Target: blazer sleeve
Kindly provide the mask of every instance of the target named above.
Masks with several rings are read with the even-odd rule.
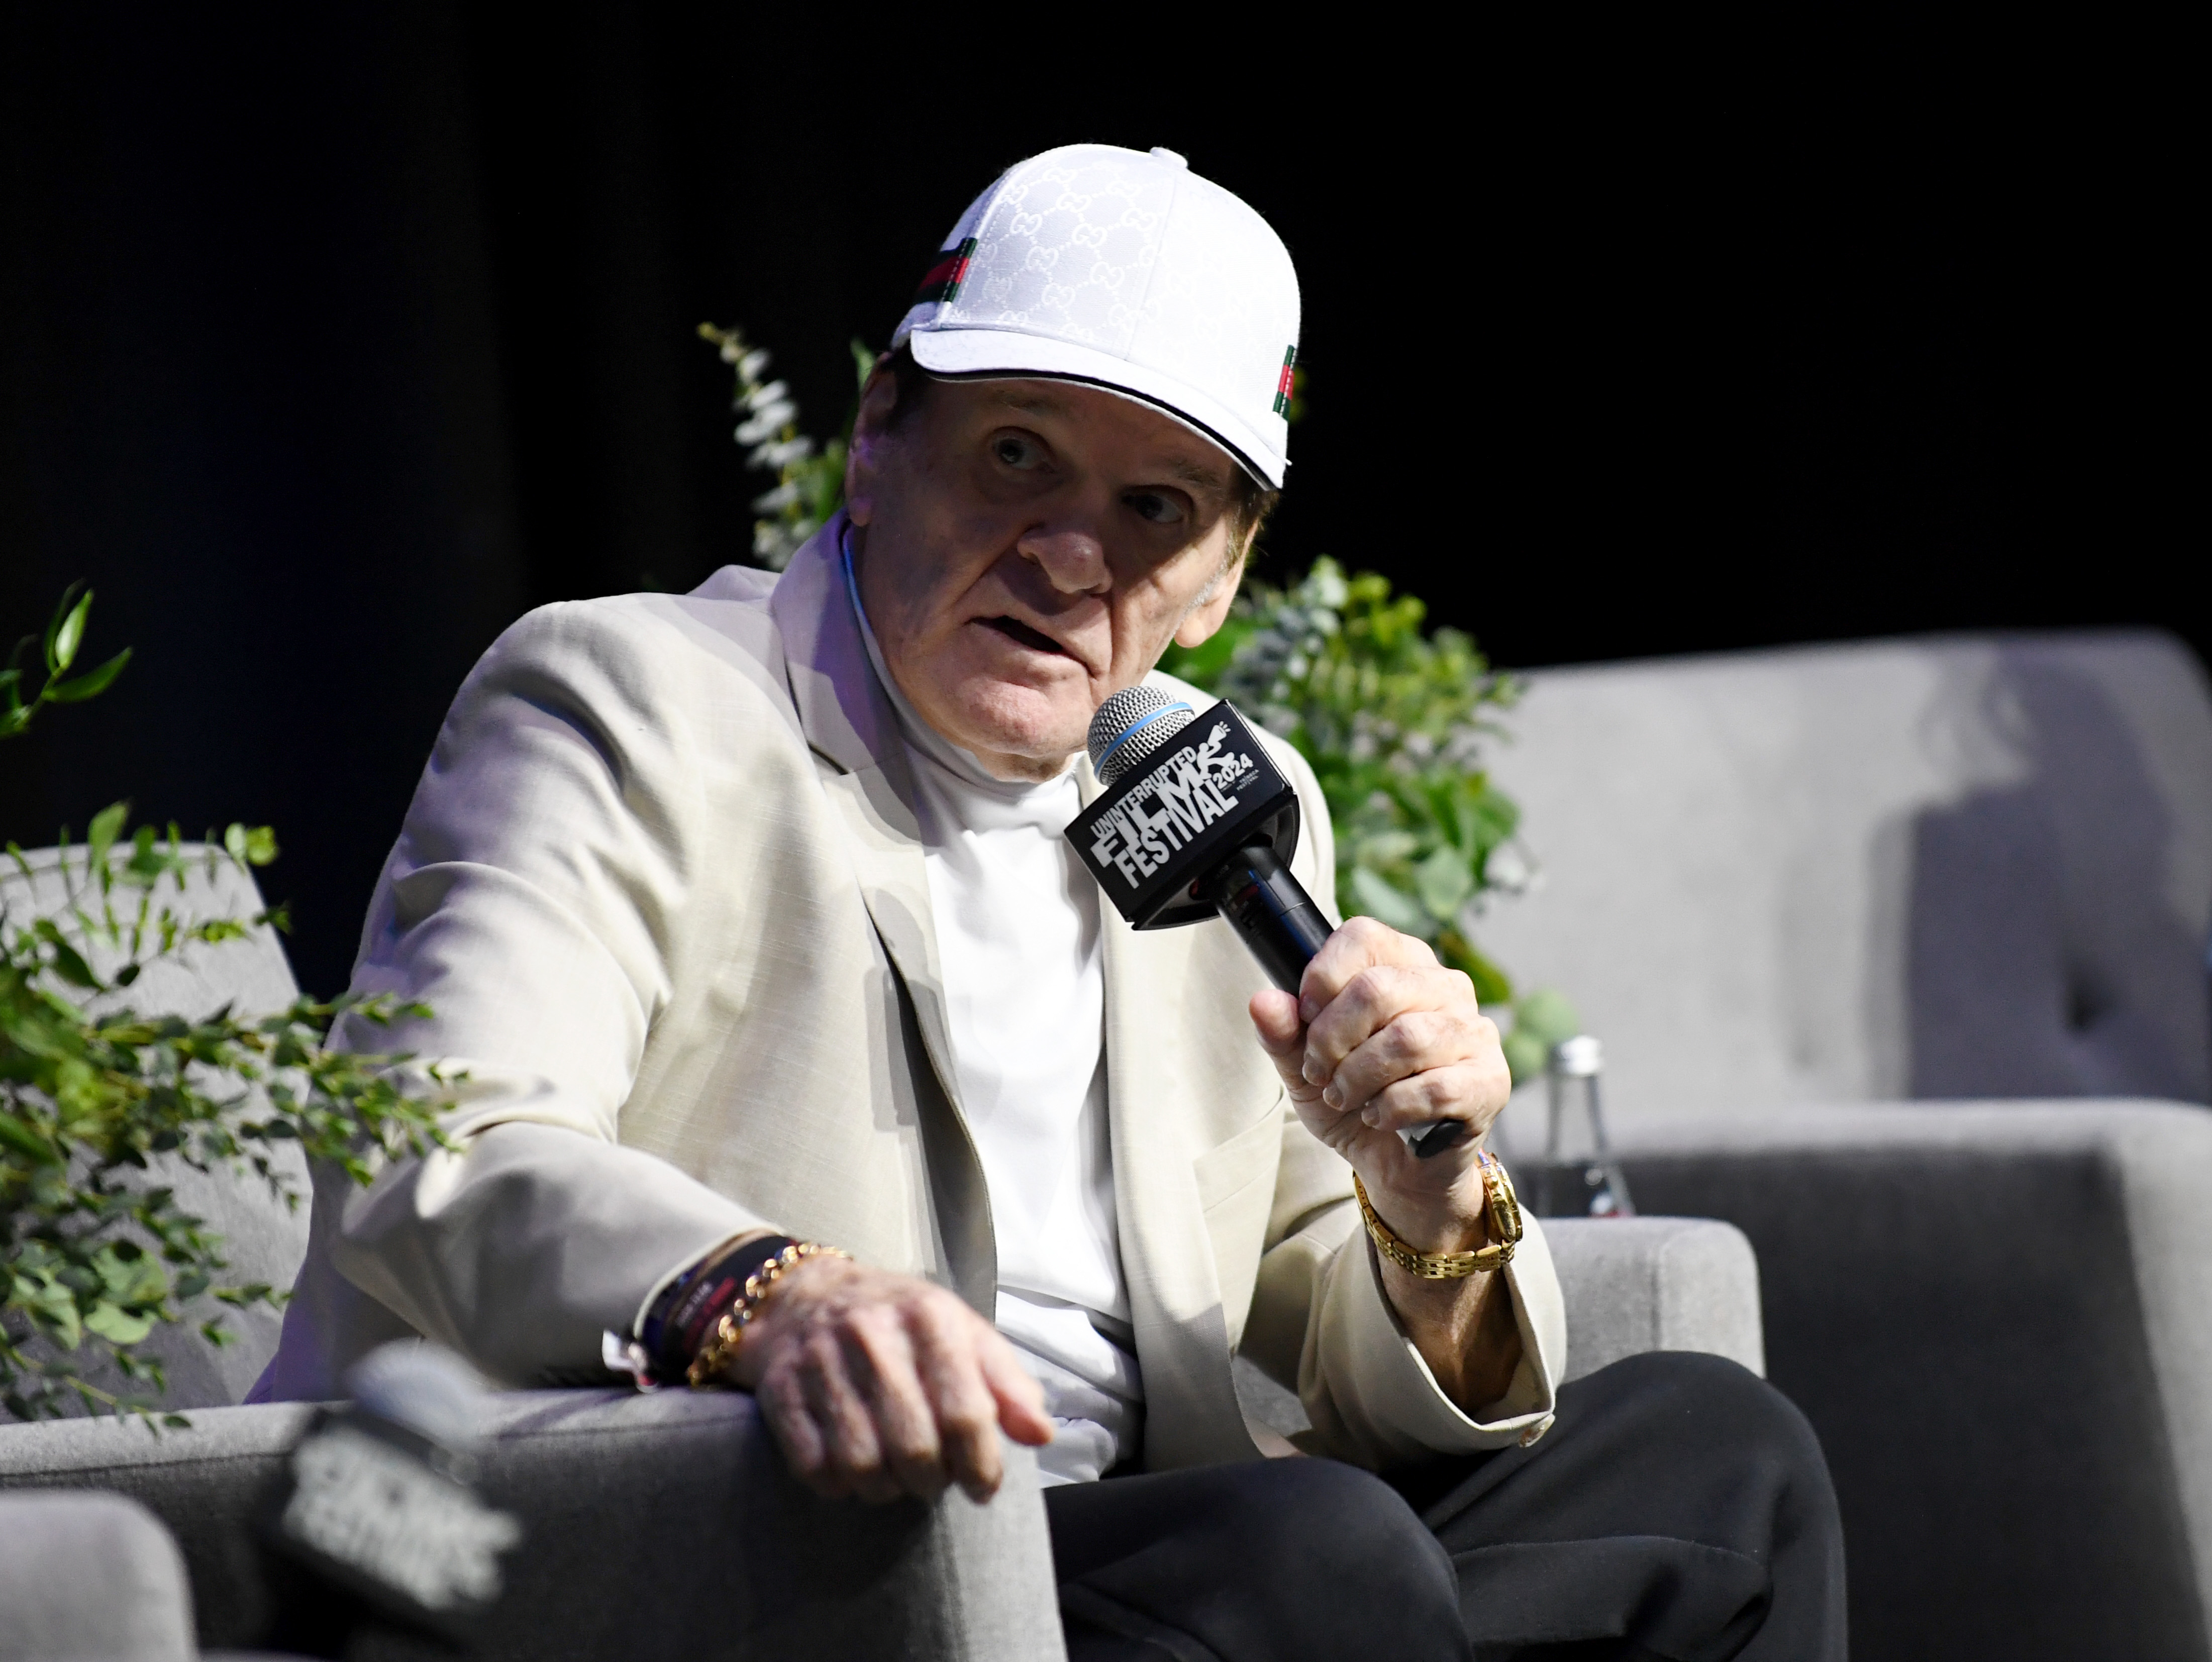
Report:
[[[730,1235],[769,1223],[672,1166],[618,1143],[618,1121],[653,1022],[671,998],[671,961],[701,842],[684,664],[676,634],[641,605],[617,600],[549,607],[520,621],[490,649],[457,695],[374,895],[352,986],[428,1004],[433,1015],[390,1031],[355,1020],[338,1040],[362,1051],[408,1050],[466,1076],[446,1125],[459,1149],[392,1164],[366,1190],[319,1176],[316,1241],[337,1271],[421,1333],[456,1349],[495,1378],[517,1383],[597,1362],[603,1329],[629,1330],[649,1296],[681,1267]]]
[[[1566,1361],[1566,1331],[1563,1297],[1540,1225],[1530,1216],[1523,1241],[1504,1272],[1522,1339],[1522,1361],[1504,1398],[1469,1416],[1446,1397],[1389,1303],[1352,1192],[1350,1167],[1286,1109],[1274,1204],[1240,1352],[1300,1396],[1312,1428],[1298,1440],[1311,1451],[1380,1471],[1444,1454],[1471,1453],[1534,1441],[1550,1427]],[[1295,867],[1328,917],[1340,919],[1334,889],[1334,852],[1323,798],[1308,765],[1287,743],[1273,749],[1301,793],[1310,832]]]

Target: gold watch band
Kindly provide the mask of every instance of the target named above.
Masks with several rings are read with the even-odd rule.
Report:
[[[1477,1158],[1484,1180],[1490,1241],[1479,1250],[1443,1253],[1425,1253],[1404,1241],[1376,1214],[1358,1173],[1354,1174],[1355,1192],[1368,1234],[1382,1255],[1418,1278],[1446,1281],[1501,1269],[1510,1263],[1524,1233],[1522,1216],[1512,1184],[1502,1163],[1486,1149],[1478,1151]]]

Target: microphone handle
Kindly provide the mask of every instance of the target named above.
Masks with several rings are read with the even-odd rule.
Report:
[[[1240,849],[1205,881],[1202,889],[1278,987],[1296,996],[1306,967],[1333,931],[1317,906],[1270,846],[1257,842]],[[1467,1123],[1454,1119],[1404,1130],[1400,1134],[1418,1159],[1432,1158],[1462,1140]]]

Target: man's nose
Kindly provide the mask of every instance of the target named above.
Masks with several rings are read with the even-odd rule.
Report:
[[[1018,554],[1039,566],[1057,591],[1067,594],[1103,593],[1111,583],[1102,542],[1089,531],[1078,527],[1036,527],[1022,536],[1016,543]]]

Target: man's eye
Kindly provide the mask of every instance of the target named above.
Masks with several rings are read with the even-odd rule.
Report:
[[[1165,494],[1148,492],[1134,492],[1124,496],[1124,503],[1140,517],[1154,524],[1170,525],[1181,522],[1185,516],[1182,502]]]
[[[1017,434],[1000,434],[993,440],[992,448],[995,458],[1002,464],[1010,468],[1024,470],[1035,468],[1042,460],[1040,448],[1034,441]]]

